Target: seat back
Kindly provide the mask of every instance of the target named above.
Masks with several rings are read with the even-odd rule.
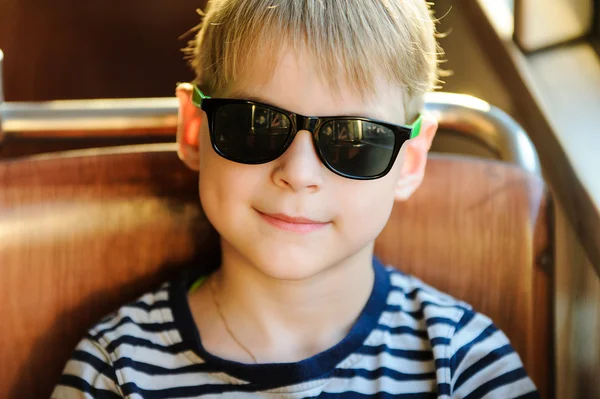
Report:
[[[217,236],[200,210],[197,189],[197,174],[185,168],[176,155],[172,144],[151,145],[89,150],[10,161],[0,162],[0,302],[3,321],[0,325],[0,390],[15,398],[47,398],[75,344],[93,323],[106,314],[155,286],[190,263],[218,255]],[[499,162],[438,155],[431,158],[423,185],[409,201],[396,204],[389,223],[376,243],[376,252],[382,259],[471,304],[478,310],[490,316],[512,341],[536,383],[547,398],[552,368],[551,333],[552,314],[549,265],[544,263],[549,244],[548,197],[541,179],[514,166]]]

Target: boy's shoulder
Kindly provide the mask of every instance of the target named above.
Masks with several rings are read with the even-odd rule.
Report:
[[[137,393],[141,397],[145,396],[137,385],[127,385],[131,380],[146,384],[153,375],[168,375],[174,370],[199,362],[194,355],[187,351],[181,335],[175,324],[173,289],[179,282],[179,278],[165,283],[153,290],[122,306],[102,319],[88,331],[78,344],[66,365],[61,378],[51,397],[58,398],[81,397],[81,391],[92,397],[128,397]]]
[[[457,352],[469,350],[474,344],[481,343],[489,346],[488,350],[494,350],[501,346],[510,344],[508,339],[487,315],[480,313],[469,304],[437,289],[414,276],[405,273],[390,266],[386,266],[390,276],[391,286],[386,308],[388,320],[385,324],[397,326],[411,326],[421,331],[430,343],[435,359],[440,358],[456,360],[453,356]]]
[[[180,343],[181,339],[174,325],[173,300],[171,296],[172,286],[175,282],[170,281],[164,283],[155,289],[142,295],[135,300],[122,306],[102,319],[88,331],[87,338],[96,342],[110,354],[118,345],[122,348],[139,346],[143,342],[144,346],[157,348],[167,347]]]
[[[431,352],[438,374],[438,393],[453,396],[466,397],[475,392],[477,397],[485,390],[489,393],[489,397],[515,397],[525,393],[529,395],[524,397],[538,397],[533,383],[527,375],[520,358],[512,346],[509,339],[494,323],[488,316],[478,312],[470,305],[427,284],[415,277],[388,266],[391,284],[388,305],[392,315],[388,318],[387,324],[404,335],[396,335],[404,339],[407,334],[421,337],[429,342]]]
[[[404,272],[400,269],[391,265],[386,265],[385,267],[390,276],[390,281],[393,289],[400,290],[408,293],[410,297],[415,297],[435,299],[441,303],[452,304],[459,306],[463,306],[471,309],[471,306],[463,301],[443,292],[423,281],[419,278],[413,275]]]
[[[386,266],[390,279],[391,287],[388,299],[388,304],[392,305],[397,305],[399,310],[412,314],[421,318],[428,318],[426,316],[443,315],[452,319],[460,318],[466,314],[477,313],[471,305],[444,292],[424,282],[420,279],[412,275],[405,273],[398,269],[392,266]]]

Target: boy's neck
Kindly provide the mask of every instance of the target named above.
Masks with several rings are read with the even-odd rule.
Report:
[[[373,248],[372,244],[351,257],[308,279],[300,281],[283,281],[267,276],[235,255],[224,243],[222,267],[213,276],[217,295],[225,318],[236,339],[242,340],[261,362],[292,362],[302,360],[330,348],[342,340],[348,333],[364,307],[373,289],[374,275],[372,264]]]

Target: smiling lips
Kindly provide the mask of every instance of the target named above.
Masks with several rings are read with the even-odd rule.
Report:
[[[293,217],[283,214],[266,214],[259,211],[260,216],[268,223],[283,230],[299,233],[309,233],[327,226],[330,222],[321,222],[301,217]]]

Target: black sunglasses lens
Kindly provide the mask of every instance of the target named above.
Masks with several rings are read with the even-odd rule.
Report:
[[[347,120],[334,120],[324,123],[319,130],[319,148],[322,155],[330,167],[342,174],[355,177],[366,178],[378,176],[385,172],[392,161],[394,152],[396,136],[392,130],[386,126],[371,122],[351,119]]]
[[[236,162],[245,163],[263,163],[271,161],[280,156],[289,136],[291,125],[288,116],[273,109],[257,105],[247,104],[228,104],[220,107],[215,111],[212,136],[216,147],[226,158]]]

